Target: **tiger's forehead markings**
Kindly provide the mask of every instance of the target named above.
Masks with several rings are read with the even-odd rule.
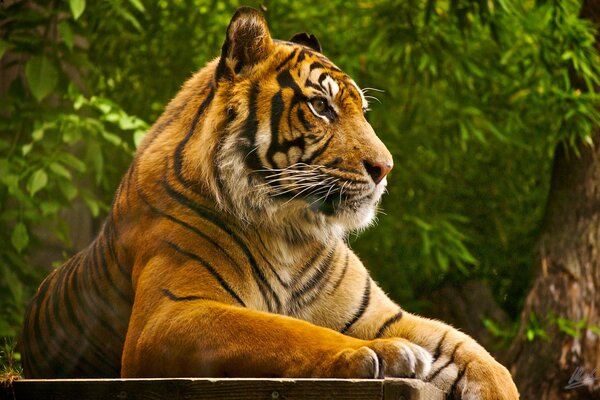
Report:
[[[302,82],[306,88],[311,88],[327,99],[336,112],[340,112],[336,100],[338,94],[343,97],[345,92],[351,97],[359,101],[363,109],[368,109],[368,103],[361,90],[355,82],[323,55],[306,48],[300,48],[296,47],[285,56],[276,67],[276,71],[279,72],[286,66],[290,66],[290,70],[296,70],[295,75],[299,78],[298,83]],[[298,45],[286,42],[279,42],[287,46],[296,46]]]

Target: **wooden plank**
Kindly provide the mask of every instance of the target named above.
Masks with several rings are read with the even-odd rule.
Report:
[[[432,385],[417,379],[386,379],[384,383],[382,400],[444,400],[444,393]]]
[[[405,379],[381,380],[308,379],[217,379],[195,378],[178,378],[176,379],[109,379],[73,380],[24,380],[16,381],[11,388],[0,390],[2,400],[65,400],[69,399],[86,400],[159,400],[163,399],[200,400],[210,399],[279,400],[321,399],[368,400],[443,400],[442,394],[430,385],[420,381]]]
[[[65,400],[69,399],[88,400],[103,400],[107,399],[124,400],[140,400],[179,399],[184,400],[227,399],[270,400],[331,399],[370,400],[381,399],[383,388],[383,380],[283,379],[205,379],[179,378],[177,379],[113,379],[77,380],[22,380],[14,383],[14,398],[10,392],[7,399],[16,400]]]

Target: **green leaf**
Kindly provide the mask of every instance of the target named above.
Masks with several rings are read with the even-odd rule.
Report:
[[[34,131],[32,134],[32,139],[35,141],[40,141],[44,136],[44,126],[42,126],[42,127],[35,130]]]
[[[0,59],[1,59],[7,50],[13,47],[13,45],[6,41],[0,39]]]
[[[535,337],[535,332],[532,330],[527,328],[526,335],[528,341],[533,341],[533,340]]]
[[[76,157],[71,154],[67,153],[66,153],[62,155],[62,162],[71,167],[75,170],[80,173],[84,173],[87,169],[87,167],[85,163]]]
[[[59,188],[67,200],[70,201],[72,200],[77,196],[78,192],[77,188],[69,181],[65,180],[59,180],[58,183]]]
[[[102,130],[102,135],[107,141],[116,146],[117,146],[121,145],[122,141],[122,139],[118,136],[109,132],[103,131]]]
[[[15,225],[11,237],[11,242],[14,247],[19,253],[26,247],[29,242],[29,237],[26,226],[21,222],[20,222]]]
[[[41,209],[44,216],[52,215],[57,213],[58,212],[60,208],[60,204],[57,202],[52,201],[50,202],[42,202],[40,205],[40,209]]]
[[[64,142],[70,145],[72,145],[81,140],[81,133],[79,127],[74,126],[70,126],[70,127],[64,130],[62,134],[62,138]]]
[[[140,0],[129,0],[129,1],[137,10],[141,12],[145,12],[145,8],[143,4]]]
[[[53,91],[56,86],[58,79],[58,74],[53,62],[45,56],[33,56],[27,63],[25,69],[25,73],[31,93],[32,93],[36,100],[40,101]]]
[[[86,4],[86,0],[69,0],[70,8],[74,19],[76,20],[81,16],[85,9]]]
[[[68,21],[62,21],[58,26],[58,30],[60,35],[68,49],[71,50],[73,49],[74,41],[74,36],[73,31]]]
[[[105,175],[104,166],[104,158],[102,154],[101,146],[96,142],[90,142],[86,154],[86,163],[92,167],[95,172],[96,179],[96,183],[99,184]]]
[[[72,178],[70,171],[60,164],[56,162],[54,162],[49,165],[49,169],[56,174],[65,178],[70,179]]]
[[[27,183],[27,189],[32,197],[40,190],[46,186],[48,182],[48,178],[46,172],[42,169],[38,169],[31,175]]]
[[[22,155],[25,156],[31,151],[33,144],[34,143],[28,143],[22,146]]]
[[[18,176],[14,174],[9,174],[1,177],[0,180],[5,184],[8,189],[8,190],[11,195],[16,195],[16,194],[19,190],[19,176]]]
[[[93,217],[97,217],[99,214],[100,208],[99,203],[97,200],[90,196],[86,194],[83,195],[84,200],[88,207]]]

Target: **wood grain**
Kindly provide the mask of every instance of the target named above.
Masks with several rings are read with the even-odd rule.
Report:
[[[166,399],[197,400],[212,399],[277,400],[316,399],[373,400],[443,400],[442,393],[430,385],[418,380],[404,379],[369,380],[319,379],[225,379],[180,378],[176,379],[105,379],[83,380],[18,380],[9,388],[1,388],[1,400],[65,400],[69,399],[86,400],[153,400]]]

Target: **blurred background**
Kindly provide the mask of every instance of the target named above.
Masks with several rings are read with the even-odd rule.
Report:
[[[566,390],[565,386],[577,367],[591,375],[600,365],[600,218],[600,153],[596,148],[599,122],[597,89],[600,73],[595,37],[600,7],[595,1],[443,0],[383,0],[308,2],[293,0],[265,1],[67,0],[3,0],[0,4],[0,326],[0,337],[5,338],[2,364],[6,371],[18,370],[19,354],[13,350],[25,307],[45,275],[92,241],[107,213],[112,197],[140,139],[187,78],[219,53],[229,19],[240,4],[262,9],[275,38],[286,39],[303,30],[317,35],[327,56],[373,96],[368,119],[393,154],[395,163],[376,226],[350,237],[350,243],[384,289],[407,310],[447,321],[474,336],[510,368],[525,398],[599,398],[599,379]]]

